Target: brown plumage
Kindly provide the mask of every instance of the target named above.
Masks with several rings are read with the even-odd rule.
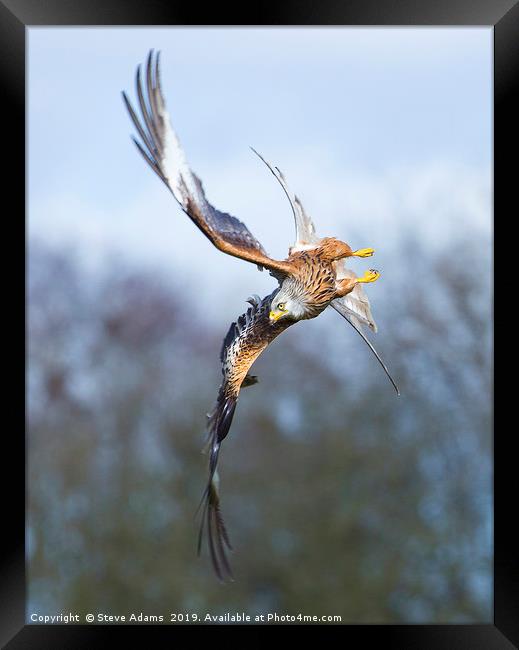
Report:
[[[248,374],[255,360],[279,334],[298,321],[314,318],[330,305],[344,316],[366,341],[389,376],[388,370],[361,329],[363,324],[376,331],[368,300],[361,285],[376,280],[380,275],[372,269],[359,278],[345,266],[344,260],[351,257],[370,257],[373,249],[352,250],[349,245],[333,237],[317,238],[314,225],[297,197],[291,193],[282,173],[259,156],[278,180],[289,200],[296,224],[296,241],[285,260],[276,260],[268,256],[263,247],[240,220],[215,208],[207,201],[200,179],[191,171],[177,137],[171,126],[160,84],[159,57],[150,52],[147,61],[144,87],[139,66],[136,77],[137,93],[141,117],[137,115],[124,92],[123,98],[140,138],[133,140],[147,163],[167,186],[184,211],[216,248],[225,253],[257,265],[260,270],[265,269],[278,281],[278,287],[262,300],[257,297],[251,298],[249,309],[232,324],[224,340],[220,356],[223,377],[214,409],[208,418],[209,479],[201,504],[203,508],[198,547],[200,552],[204,528],[207,527],[209,551],[215,571],[221,580],[232,577],[227,552],[231,545],[220,510],[217,467],[221,443],[229,432],[241,388],[256,383],[256,378]]]
[[[219,452],[222,441],[227,436],[232,420],[241,388],[255,384],[258,379],[248,374],[250,367],[267,346],[280,334],[296,321],[286,319],[271,323],[269,316],[273,293],[261,300],[255,297],[248,300],[252,306],[232,324],[223,342],[220,356],[223,376],[215,406],[208,419],[209,481],[202,500],[203,506],[202,518],[199,535],[198,550],[200,554],[204,527],[207,527],[209,549],[214,569],[220,579],[233,578],[226,554],[225,548],[232,549],[220,511],[218,489],[217,466]]]

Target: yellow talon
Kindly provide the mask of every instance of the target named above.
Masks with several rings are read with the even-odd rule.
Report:
[[[353,256],[361,257],[363,258],[372,256],[374,253],[374,249],[372,248],[364,248],[353,252]]]
[[[362,283],[370,283],[375,281],[380,277],[380,273],[377,270],[371,269],[370,270],[365,272],[363,277],[357,278],[357,282]]]

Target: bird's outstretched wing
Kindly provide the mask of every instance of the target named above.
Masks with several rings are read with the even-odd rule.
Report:
[[[220,509],[219,486],[217,467],[221,443],[229,432],[241,388],[256,383],[256,378],[248,374],[250,367],[271,341],[295,322],[282,319],[274,323],[269,321],[270,303],[276,291],[262,299],[255,297],[248,299],[251,307],[232,324],[223,342],[220,356],[223,377],[214,408],[208,419],[209,480],[201,501],[202,513],[197,552],[201,552],[204,530],[207,529],[208,545],[212,563],[215,571],[220,580],[232,579],[232,574],[226,552],[231,546]]]
[[[262,246],[245,225],[236,217],[219,211],[207,201],[200,179],[191,171],[177,136],[172,127],[161,88],[159,62],[159,53],[155,56],[152,49],[148,55],[144,84],[141,75],[141,69],[139,65],[136,75],[136,88],[141,116],[137,115],[126,94],[122,93],[127,109],[140,137],[140,141],[133,136],[133,140],[145,160],[170,190],[182,208],[210,241],[220,250],[228,254],[256,264],[260,267],[269,269],[276,277],[282,277],[290,273],[291,267],[290,262],[273,260],[265,252]]]
[[[290,203],[294,217],[296,233],[296,240],[294,244],[290,249],[290,253],[296,252],[301,250],[314,248],[318,246],[321,240],[315,233],[315,227],[312,220],[306,212],[300,200],[290,189],[284,176],[279,168],[270,164],[264,157],[251,147],[252,151],[263,161],[278,181],[283,189]]]

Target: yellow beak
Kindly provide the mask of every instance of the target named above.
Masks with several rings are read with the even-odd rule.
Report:
[[[353,252],[353,256],[362,257],[362,258],[371,257],[374,253],[374,249],[372,248],[362,248],[364,249],[360,249]]]
[[[274,322],[278,320],[278,319],[282,317],[284,312],[278,311],[273,311],[271,310],[269,314],[269,319]]]

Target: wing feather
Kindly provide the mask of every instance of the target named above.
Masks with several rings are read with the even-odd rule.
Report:
[[[283,174],[279,168],[270,164],[267,160],[252,147],[252,151],[260,158],[279,182],[291,206],[294,218],[296,234],[296,240],[294,244],[290,249],[290,253],[296,252],[300,250],[306,250],[317,247],[321,241],[315,233],[315,226],[312,220],[306,212],[299,198],[291,191]]]
[[[291,273],[291,262],[274,260],[268,256],[259,241],[254,237],[245,224],[232,215],[219,211],[210,204],[205,195],[201,181],[191,170],[177,136],[172,127],[161,88],[160,77],[160,52],[155,56],[153,50],[149,53],[146,65],[146,76],[144,85],[140,65],[136,73],[136,91],[140,113],[140,118],[123,91],[123,99],[140,139],[132,138],[144,159],[167,186],[184,211],[211,242],[220,250],[228,254],[256,264],[260,267],[269,269],[278,278]]]
[[[358,320],[344,304],[338,299],[334,300],[330,305],[342,316],[347,320],[362,338],[368,346],[383,369],[398,395],[400,395],[399,389],[396,383],[392,377],[386,365],[372,344],[362,330]]]
[[[231,546],[220,508],[217,467],[220,447],[230,429],[241,387],[256,383],[256,379],[248,374],[250,367],[271,341],[294,322],[289,320],[271,323],[269,319],[270,303],[276,290],[262,300],[255,297],[249,299],[251,307],[233,323],[224,339],[220,355],[223,377],[215,406],[208,419],[209,479],[201,501],[203,507],[198,542],[198,552],[201,552],[204,530],[207,530],[208,546],[212,564],[216,574],[220,580],[232,579],[232,573],[226,552]]]
[[[360,327],[364,325],[369,327],[372,331],[376,333],[378,328],[372,316],[370,304],[367,294],[361,284],[357,284],[353,290],[347,295],[333,301],[332,306],[339,303],[346,310],[353,321]],[[356,273],[347,267],[343,259],[335,263],[336,267],[336,276],[338,280],[346,278],[353,278],[357,277]]]

